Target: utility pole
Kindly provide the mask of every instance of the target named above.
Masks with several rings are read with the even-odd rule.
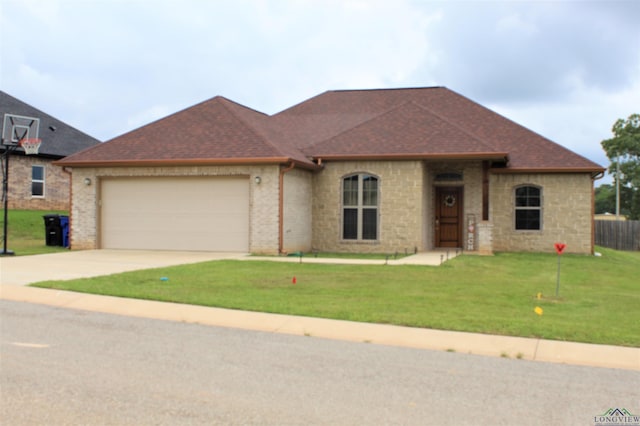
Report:
[[[620,221],[620,154],[617,155],[616,168],[616,221]]]

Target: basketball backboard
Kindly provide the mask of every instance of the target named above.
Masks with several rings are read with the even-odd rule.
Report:
[[[39,130],[39,124],[40,120],[38,118],[22,116],[14,114],[4,114],[2,132],[2,145],[11,146],[18,146],[20,141],[24,139],[34,139],[38,138]]]

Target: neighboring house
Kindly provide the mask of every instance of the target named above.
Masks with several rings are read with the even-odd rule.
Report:
[[[498,251],[553,251],[554,242],[565,242],[569,253],[593,252],[593,181],[603,174],[604,168],[448,89],[437,87],[409,89],[328,91],[271,117],[218,96],[57,162],[73,170],[72,240],[73,249],[106,248],[198,250],[270,253],[317,250],[331,252],[413,252],[448,247],[483,253]]]
[[[23,150],[19,148],[12,152],[9,160],[8,205],[10,209],[53,210],[70,210],[70,174],[63,169],[52,165],[53,161],[61,159],[69,155],[98,144],[98,140],[31,106],[0,90],[0,126],[2,126],[5,114],[10,114],[35,118],[39,118],[39,137],[42,141],[38,155],[25,155]],[[4,154],[4,146],[0,145],[0,155]]]

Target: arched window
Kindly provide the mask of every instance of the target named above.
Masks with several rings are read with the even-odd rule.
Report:
[[[376,240],[378,236],[378,178],[374,176],[362,173],[364,174],[356,174],[345,177],[342,182],[342,191],[343,225],[342,238],[346,240]]]
[[[542,230],[542,188],[535,186],[520,186],[515,188],[515,230]]]

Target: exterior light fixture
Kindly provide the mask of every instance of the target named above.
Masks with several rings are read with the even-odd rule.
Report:
[[[256,184],[260,184],[261,182],[261,178],[260,176],[256,176],[254,179],[254,180]]]
[[[90,178],[89,177],[85,177],[87,178],[84,178],[84,184],[88,186],[91,185],[92,182]]]

